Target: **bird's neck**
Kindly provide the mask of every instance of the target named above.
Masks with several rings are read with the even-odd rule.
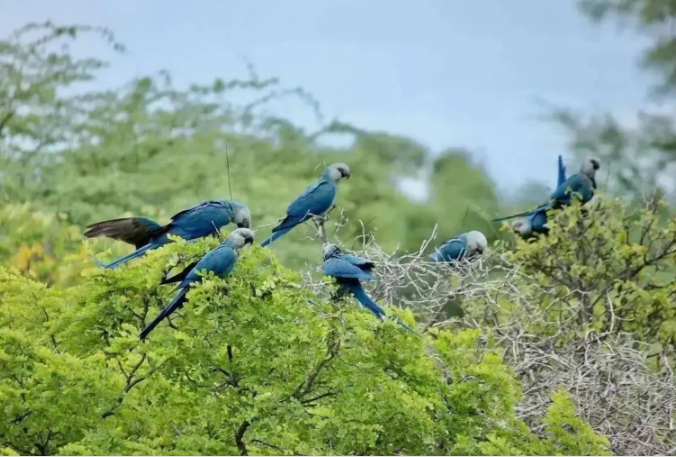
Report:
[[[334,185],[338,184],[336,183],[338,182],[331,178],[331,176],[327,173],[323,173],[325,174],[322,174],[321,180],[332,184]]]

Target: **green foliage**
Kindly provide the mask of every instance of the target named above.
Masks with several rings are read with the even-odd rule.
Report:
[[[57,282],[66,284],[79,281],[80,272],[86,259],[82,256],[85,252],[82,242],[81,228],[69,225],[64,214],[53,214],[34,210],[30,204],[5,206],[0,213],[0,262],[15,268],[27,275],[49,283]],[[73,258],[79,261],[61,262],[70,254],[74,254]]]
[[[575,406],[568,393],[561,391],[552,394],[552,402],[542,422],[547,428],[547,437],[535,444],[532,449],[533,454],[543,455],[547,454],[554,455],[612,455],[608,450],[610,444],[607,439],[596,434],[589,425],[585,423],[576,415]],[[479,446],[481,454],[488,455],[515,456],[522,455],[522,451],[516,448],[506,439],[497,435],[491,435],[485,443]]]
[[[598,436],[589,425],[577,417],[575,407],[570,395],[564,391],[557,391],[552,396],[552,405],[548,408],[548,413],[542,422],[547,426],[551,436],[547,438],[545,448],[554,449],[561,453],[569,452],[574,449],[574,455],[611,455],[607,450],[610,444],[606,438]]]
[[[189,292],[189,302],[180,313],[154,331],[147,342],[138,341],[139,329],[168,302],[172,290],[157,285],[167,266],[184,265],[218,244],[213,238],[193,243],[179,241],[153,252],[132,266],[110,271],[86,268],[84,285],[50,288],[11,269],[0,269],[0,400],[0,446],[4,453],[93,455],[280,454],[427,454],[489,453],[496,449],[509,449],[512,454],[603,454],[606,443],[583,426],[565,402],[543,423],[553,437],[540,441],[514,416],[514,406],[522,396],[517,382],[495,353],[477,351],[478,331],[434,331],[435,338],[424,341],[401,329],[394,321],[379,322],[352,301],[333,302],[300,286],[300,276],[282,267],[269,251],[256,247],[244,251],[235,271],[228,280],[209,279]],[[390,312],[411,323],[411,312]],[[567,427],[578,432],[573,441]]]
[[[676,443],[676,434],[670,426],[674,419],[674,411],[663,406],[673,404],[676,397],[676,383],[674,377],[676,322],[676,221],[667,215],[664,201],[648,201],[640,207],[626,201],[597,195],[593,203],[583,206],[577,203],[548,215],[550,233],[546,237],[497,243],[488,266],[468,274],[468,284],[453,291],[465,313],[461,320],[463,327],[480,329],[489,349],[499,351],[518,374],[526,395],[519,407],[519,416],[531,426],[547,414],[560,419],[566,409],[562,403],[553,410],[546,397],[553,394],[554,404],[562,401],[555,392],[568,391],[581,419],[611,441],[611,451],[619,455],[641,455],[670,454]],[[572,443],[591,429],[568,420],[566,428],[551,427],[552,436],[564,443]],[[593,452],[584,446],[579,453]]]
[[[171,300],[172,288],[157,286],[168,268],[187,266],[217,244],[214,238],[186,244],[182,239],[114,271],[98,271],[89,257],[114,258],[131,248],[106,240],[81,241],[81,226],[103,219],[138,214],[166,221],[169,215],[202,199],[233,197],[249,205],[260,240],[292,199],[316,178],[325,164],[341,160],[352,165],[353,179],[341,183],[337,202],[349,219],[328,227],[348,238],[365,224],[365,232],[376,229],[383,249],[415,249],[438,222],[443,239],[477,227],[492,235],[486,217],[498,206],[493,183],[465,150],[453,149],[438,155],[412,139],[333,122],[314,134],[260,111],[269,100],[296,96],[321,118],[318,104],[302,90],[282,88],[276,79],[261,79],[250,67],[247,78],[215,81],[177,89],[168,74],[141,77],[116,90],[92,91],[86,83],[97,79],[107,64],[99,58],[74,57],[67,45],[80,34],[98,34],[116,51],[124,50],[108,30],[88,27],[59,27],[50,23],[28,26],[0,43],[0,200],[0,262],[0,454],[80,455],[311,454],[430,454],[605,454],[608,443],[577,418],[571,402],[557,395],[536,436],[514,413],[523,396],[517,379],[498,354],[480,348],[477,331],[431,331],[422,341],[391,321],[381,323],[350,299],[337,302],[304,286],[300,274],[288,269],[319,260],[317,245],[302,239],[308,235],[302,226],[273,247],[280,260],[267,249],[246,249],[228,280],[209,278],[189,292],[187,306],[157,328],[146,342],[138,341],[139,330]],[[430,175],[430,199],[414,204],[396,189],[398,178]],[[348,134],[354,139],[350,147],[332,148],[319,142],[324,133]],[[388,313],[414,325],[413,313],[391,308]],[[251,95],[247,102],[232,103],[243,91]]]
[[[549,318],[544,326],[534,329],[535,334],[543,336],[557,335],[561,340],[574,339],[591,330],[603,334],[607,332],[631,332],[637,340],[647,344],[656,344],[672,357],[676,333],[676,307],[672,298],[676,290],[676,223],[673,219],[660,221],[659,210],[664,202],[636,210],[621,200],[606,200],[598,196],[594,204],[582,218],[579,202],[550,216],[554,221],[549,236],[528,242],[519,239],[514,250],[506,252],[507,261],[521,266],[527,274],[517,285],[520,291],[540,305]],[[578,328],[562,328],[560,322],[569,320],[579,322]]]

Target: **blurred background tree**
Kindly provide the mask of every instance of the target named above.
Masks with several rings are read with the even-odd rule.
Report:
[[[606,183],[608,192],[637,199],[648,193],[663,195],[672,202],[676,201],[676,133],[673,114],[669,108],[676,94],[676,36],[673,32],[673,25],[676,18],[676,3],[672,0],[580,0],[579,4],[582,12],[593,21],[601,23],[615,20],[622,26],[632,25],[650,41],[640,58],[640,66],[654,76],[655,82],[649,91],[651,106],[635,114],[632,121],[627,121],[627,115],[620,118],[614,113],[582,113],[564,108],[556,109],[552,114],[553,120],[561,125],[570,136],[569,146],[577,158],[592,154],[601,158],[604,163],[602,179]]]
[[[177,89],[167,73],[137,78],[120,88],[92,92],[85,83],[99,78],[107,63],[95,58],[78,58],[68,48],[81,34],[96,34],[118,52],[125,51],[109,30],[86,27],[60,27],[50,23],[28,25],[0,43],[0,70],[3,83],[0,87],[0,158],[1,164],[0,197],[10,203],[32,202],[36,208],[64,214],[71,224],[83,226],[98,220],[132,214],[150,215],[164,220],[178,210],[210,198],[233,198],[245,202],[252,210],[253,224],[266,234],[296,195],[317,178],[326,164],[341,160],[353,166],[355,178],[342,184],[337,202],[350,219],[343,236],[359,231],[362,220],[368,230],[378,227],[378,240],[387,248],[417,249],[438,223],[442,240],[473,227],[492,233],[488,220],[498,207],[494,183],[467,150],[450,150],[434,155],[429,148],[411,139],[382,132],[371,132],[333,121],[319,132],[310,133],[286,120],[264,114],[265,103],[281,97],[297,97],[309,104],[320,116],[319,105],[303,90],[282,88],[276,79],[262,79],[250,67],[248,80],[216,80],[207,84],[195,84],[184,90]],[[301,241],[311,232],[299,229],[273,248],[289,266],[315,262],[320,249]],[[424,201],[413,201],[400,190],[400,179],[427,176],[430,189]],[[347,147],[329,147],[319,141],[325,133],[345,133],[353,139]],[[233,103],[243,92],[253,94],[248,102]]]

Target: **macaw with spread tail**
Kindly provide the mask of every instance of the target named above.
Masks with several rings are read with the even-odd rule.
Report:
[[[570,176],[552,193],[548,202],[541,205],[533,210],[505,217],[494,219],[495,222],[506,220],[518,217],[526,217],[525,221],[517,226],[521,234],[527,235],[532,232],[532,227],[537,225],[539,227],[547,230],[546,211],[554,209],[558,209],[570,205],[574,194],[579,194],[582,204],[585,204],[593,198],[594,192],[597,188],[596,177],[596,172],[600,167],[600,161],[595,158],[587,158],[579,172]]]
[[[372,299],[368,295],[361,284],[361,280],[375,280],[372,271],[375,265],[372,261],[355,255],[345,254],[335,245],[326,243],[323,247],[323,256],[324,260],[323,269],[325,275],[333,277],[342,288],[352,293],[360,304],[371,312],[382,321],[386,315],[385,311]],[[419,336],[415,331],[398,320],[399,325]]]
[[[183,306],[186,300],[186,295],[192,285],[203,280],[199,272],[213,272],[216,277],[225,278],[232,272],[236,264],[239,250],[247,244],[252,244],[254,240],[254,232],[247,228],[238,228],[231,233],[220,245],[208,253],[199,261],[189,265],[181,272],[170,278],[164,279],[161,284],[180,282],[176,288],[179,292],[156,318],[142,330],[140,337],[143,341],[153,329],[164,319]]]
[[[178,236],[187,240],[193,240],[212,235],[216,235],[221,227],[233,222],[240,228],[249,228],[251,223],[250,211],[247,206],[239,202],[224,200],[211,200],[199,204],[175,214],[167,225],[161,225],[151,219],[143,217],[133,217],[116,219],[100,222],[88,226],[84,234],[87,238],[100,237],[107,237],[132,244],[136,247],[135,251],[108,264],[103,263],[95,259],[99,267],[111,269],[143,255],[149,251],[170,243],[169,234]]]
[[[326,214],[333,206],[337,191],[337,184],[343,178],[349,178],[351,175],[349,167],[343,163],[338,163],[330,165],[326,168],[319,179],[309,187],[289,205],[286,212],[286,216],[277,226],[273,228],[271,236],[262,242],[261,246],[265,247],[297,226],[314,217],[319,217],[326,218]]]
[[[515,221],[512,225],[513,229],[519,233],[524,239],[530,238],[537,234],[542,234],[546,235],[549,233],[549,229],[547,225],[547,215],[546,211],[538,211],[526,217],[526,218]],[[566,182],[566,169],[563,163],[562,156],[558,155],[558,171],[556,189]]]
[[[443,262],[458,261],[466,258],[470,258],[481,254],[487,250],[487,240],[484,234],[478,231],[470,231],[449,240],[428,256],[435,262]]]

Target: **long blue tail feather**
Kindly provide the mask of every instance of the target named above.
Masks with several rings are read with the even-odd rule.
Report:
[[[493,219],[494,222],[499,222],[512,219],[519,217],[523,217],[531,215],[534,212],[531,210],[529,211],[528,211],[512,215],[499,218]]]
[[[542,211],[546,211],[550,210],[552,206],[551,203],[545,203],[532,210],[527,211],[509,216],[506,216],[501,218],[493,219],[494,222],[498,222],[506,220],[513,219],[519,217],[524,217],[531,216],[537,213]]]
[[[162,246],[157,244],[148,244],[133,252],[116,260],[112,262],[107,264],[102,262],[95,258],[94,259],[97,265],[101,268],[109,269],[113,269],[133,259],[140,257],[148,251]]]
[[[564,165],[563,164],[563,160],[561,155],[559,155],[558,158],[558,170],[557,183],[557,187],[561,186],[566,180],[566,170]]]
[[[149,324],[141,331],[140,335],[140,339],[144,340],[153,329],[163,320],[183,305],[186,299],[186,295],[189,288],[185,287],[180,291],[163,311]]]
[[[345,286],[353,293],[355,297],[361,304],[375,315],[382,321],[386,315],[385,310],[368,296],[360,283],[355,284],[346,284]],[[418,333],[406,325],[399,319],[397,319],[398,324],[407,330],[419,337],[421,337]]]
[[[357,283],[353,284],[347,284],[346,286],[354,295],[359,303],[370,311],[380,319],[382,320],[386,314],[384,310],[367,295],[361,284]]]
[[[289,227],[278,231],[273,232],[272,235],[261,243],[261,247],[265,247],[269,245],[280,237],[284,235],[290,231],[293,227]]]

